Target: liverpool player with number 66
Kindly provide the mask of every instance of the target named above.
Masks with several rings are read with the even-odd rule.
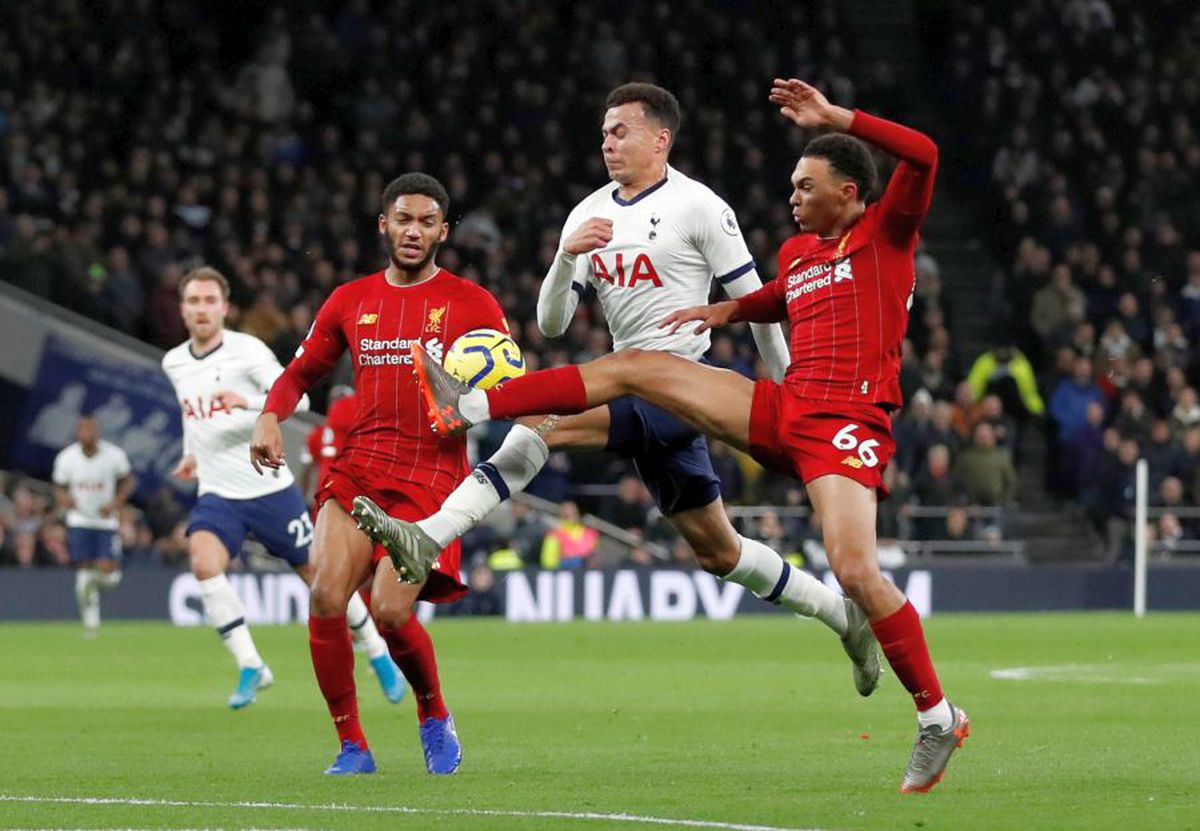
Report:
[[[882,651],[918,707],[919,734],[900,788],[903,792],[927,791],[940,780],[951,755],[970,732],[966,714],[945,698],[928,652],[919,615],[899,590],[881,575],[874,552],[877,499],[888,495],[881,475],[894,450],[888,412],[901,405],[899,378],[900,355],[915,278],[913,259],[920,225],[929,210],[938,158],[936,144],[919,132],[865,113],[831,105],[819,91],[798,79],[776,80],[770,95],[786,117],[802,127],[833,130],[809,143],[793,173],[791,205],[801,232],[781,245],[776,280],[737,300],[676,311],[662,322],[671,331],[697,320],[696,333],[737,321],[764,323],[791,321],[791,362],[783,383],[750,380],[660,352],[628,350],[585,364],[535,372],[490,391],[468,390],[416,352],[416,364],[437,430],[450,433],[490,418],[508,419],[538,413],[572,414],[631,393],[672,412],[699,430],[748,451],[764,464],[802,479],[820,521],[831,565],[844,590],[867,614]],[[866,141],[900,159],[880,200],[866,204],[877,174]],[[416,557],[399,565],[418,577],[427,564]]]

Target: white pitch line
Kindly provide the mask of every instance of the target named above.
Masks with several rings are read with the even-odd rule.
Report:
[[[103,797],[52,797],[0,794],[0,802],[38,804],[114,805],[148,807],[227,808],[260,810],[264,809],[450,816],[463,816],[556,819],[592,821],[614,821],[635,824],[690,828],[715,829],[722,831],[823,831],[815,828],[794,828],[704,820],[680,819],[620,813],[549,811],[524,811],[493,809],[442,809],[401,806],[366,806],[343,804],[307,804],[257,801],[232,802]]]

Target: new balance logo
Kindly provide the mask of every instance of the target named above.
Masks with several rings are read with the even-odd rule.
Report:
[[[864,466],[864,462],[859,458],[853,455],[849,455],[840,462],[843,465],[849,466],[855,469],[860,469]]]
[[[360,316],[358,323],[360,325],[368,325],[377,323],[379,316],[377,313],[367,313]]]

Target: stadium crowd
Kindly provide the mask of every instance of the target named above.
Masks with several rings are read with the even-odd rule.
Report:
[[[597,304],[586,300],[564,340],[545,342],[533,319],[536,293],[569,206],[605,180],[598,129],[604,95],[617,82],[645,78],[675,90],[686,115],[672,161],[733,204],[764,279],[775,275],[774,247],[793,232],[787,176],[806,137],[786,128],[765,100],[766,81],[780,73],[808,78],[838,101],[903,118],[906,94],[882,62],[859,62],[837,4],[828,0],[777,7],[767,4],[649,3],[638,17],[587,5],[498,0],[478,5],[469,24],[448,7],[376,8],[361,0],[256,9],[138,0],[107,3],[102,14],[86,4],[35,0],[0,10],[0,278],[166,349],[184,340],[175,284],[200,261],[216,266],[232,280],[235,327],[259,336],[286,362],[307,330],[317,307],[336,285],[382,265],[375,229],[379,192],[399,170],[426,169],[446,181],[454,229],[439,261],[496,292],[532,367],[589,359],[611,347]],[[1108,512],[1125,468],[1121,437],[1171,449],[1185,500],[1194,505],[1200,424],[1190,343],[1200,325],[1200,256],[1185,230],[1197,228],[1196,58],[1181,47],[1197,23],[1170,27],[1128,4],[1022,2],[1013,16],[979,2],[960,11],[946,61],[947,124],[961,128],[955,147],[993,186],[997,207],[995,253],[1007,266],[996,290],[1004,331],[1019,335],[968,366],[954,350],[937,261],[922,250],[901,382],[909,405],[896,416],[897,455],[880,524],[885,537],[997,540],[1003,524],[972,511],[1015,503],[1019,435],[1047,411],[1058,457],[1081,458],[1081,464],[1047,465],[1057,492]],[[540,561],[547,530],[572,528],[569,503],[670,547],[645,491],[625,466],[605,457],[556,455],[534,492],[564,505],[560,527],[504,533],[525,561]],[[803,490],[718,444],[712,450],[728,501],[801,506]],[[764,514],[747,531],[794,551],[820,534],[803,517]],[[716,335],[710,359],[751,376],[763,372],[744,327]],[[1122,32],[1105,42],[1128,73],[1106,75],[1087,59],[1097,25]],[[177,525],[142,522],[160,559],[178,556]],[[944,516],[913,516],[913,505],[953,506]],[[27,502],[16,480],[7,489],[13,506]],[[396,75],[394,55],[420,55]],[[500,440],[491,432],[479,438],[483,453]]]
[[[1090,0],[1049,3],[1027,0],[1002,7],[979,2],[957,6],[943,69],[948,97],[946,112],[955,121],[969,179],[992,193],[990,242],[1001,265],[989,305],[997,325],[1000,357],[982,375],[1011,390],[1022,375],[1033,376],[1045,406],[1048,441],[1047,487],[1082,506],[1113,544],[1126,533],[1133,513],[1134,462],[1144,455],[1149,461],[1152,504],[1167,508],[1155,531],[1167,545],[1197,535],[1196,517],[1186,515],[1200,503],[1200,351],[1195,348],[1200,337],[1200,59],[1193,45],[1200,34],[1200,7],[1187,3],[1143,4]],[[1038,412],[1018,404],[1018,421]]]

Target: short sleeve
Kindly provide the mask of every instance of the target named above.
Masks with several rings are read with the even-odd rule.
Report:
[[[114,460],[114,467],[117,478],[122,478],[128,475],[132,472],[132,467],[127,454],[122,448],[112,445]]]
[[[56,455],[53,466],[52,481],[56,484],[65,487],[69,486],[69,476],[67,471],[66,456],[66,451],[63,451]]]
[[[706,194],[707,198],[695,200],[693,211],[694,240],[697,248],[703,255],[715,278],[723,284],[730,282],[755,268],[754,262],[743,236],[734,211],[719,197],[710,191]]]

